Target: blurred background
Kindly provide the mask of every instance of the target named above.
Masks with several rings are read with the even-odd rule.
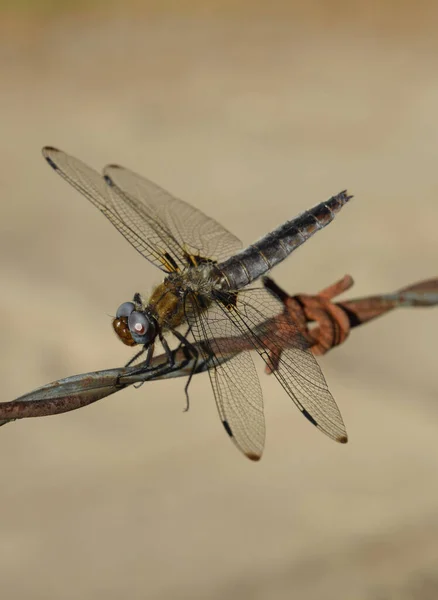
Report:
[[[274,271],[274,277],[287,291],[314,293],[349,272],[357,284],[347,297],[387,292],[437,274],[438,4],[431,2],[259,2],[199,0],[124,2],[46,2],[0,1],[0,183],[1,195],[0,274],[2,402],[61,377],[124,364],[132,355],[113,335],[110,315],[137,290],[147,294],[160,280],[160,273],[142,259],[91,205],[50,170],[39,153],[44,144],[56,145],[97,168],[114,161],[140,172],[220,221],[247,244],[291,217],[347,187],[356,197],[331,224]],[[438,423],[436,343],[438,311],[406,308],[354,331],[347,343],[319,361],[345,419],[351,442],[338,446],[306,423],[275,381],[261,374],[266,403],[267,443],[263,460],[255,465],[244,459],[228,440],[220,424],[207,375],[197,376],[191,387],[191,412],[184,414],[183,380],[157,382],[123,392],[71,414],[13,423],[1,429],[0,564],[2,599],[187,599],[426,600],[438,598]]]

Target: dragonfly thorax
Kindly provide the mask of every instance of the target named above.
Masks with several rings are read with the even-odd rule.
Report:
[[[210,296],[216,290],[220,289],[220,277],[216,265],[212,260],[196,266],[195,268],[191,267],[169,274],[165,281],[172,285],[177,292],[184,295],[184,293],[189,292],[203,296]]]

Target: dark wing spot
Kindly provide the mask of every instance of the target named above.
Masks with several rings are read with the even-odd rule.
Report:
[[[317,427],[318,425],[314,418],[309,414],[307,410],[303,409],[302,408],[302,412],[305,417],[315,426]]]
[[[46,146],[42,148],[42,153],[47,162],[53,169],[57,171],[58,169],[57,165],[56,164],[51,158],[48,154],[53,153],[58,153],[59,151],[56,147]]]
[[[164,261],[163,260],[163,265],[167,268],[169,272],[175,272],[179,271],[179,269],[178,265],[171,255],[167,252],[166,251],[163,255]]]
[[[191,266],[196,267],[198,264],[196,259],[196,255],[192,255],[185,252],[185,256],[188,266]]]
[[[215,264],[218,262],[216,261],[202,256],[198,254],[190,254],[186,252],[185,251],[185,255],[188,265],[191,266],[196,267],[203,264]]]
[[[222,422],[225,429],[227,433],[230,437],[233,437],[233,434],[229,425],[227,421],[225,420]]]
[[[115,185],[114,184],[112,180],[109,176],[105,174],[104,176],[103,174],[103,178],[107,184],[108,185],[111,187]]]
[[[246,457],[253,461],[259,461],[261,457],[262,456],[257,454],[251,453],[245,453]]]
[[[54,170],[58,170],[58,168],[57,166],[50,157],[45,157],[47,162]]]
[[[213,295],[215,299],[223,305],[226,309],[231,310],[236,307],[237,303],[237,292],[224,292],[215,292]]]
[[[263,277],[262,280],[263,283],[268,292],[279,300],[284,303],[288,299],[289,295],[269,277]]]

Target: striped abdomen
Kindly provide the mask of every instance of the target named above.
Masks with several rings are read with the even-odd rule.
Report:
[[[286,258],[292,252],[319,230],[329,224],[340,210],[352,198],[345,190],[337,195],[305,212],[280,226],[257,242],[217,266],[226,279],[230,289],[238,290],[246,286],[263,275]]]

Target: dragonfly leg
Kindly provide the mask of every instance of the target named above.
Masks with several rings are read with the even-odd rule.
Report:
[[[146,352],[146,348],[144,345],[141,350],[134,355],[126,364],[125,367],[128,367],[134,363],[140,356]]]
[[[154,343],[148,346],[144,346],[141,351],[136,354],[129,362],[126,366],[130,365],[144,353],[147,352],[146,359],[138,365],[136,370],[130,372],[130,376],[134,375],[137,373],[141,374],[147,371],[149,373],[154,373],[154,377],[164,376],[174,370],[177,370],[175,358],[175,352],[170,349],[166,341],[162,335],[160,335],[160,340],[162,343],[165,350],[166,361],[151,367],[151,364],[154,352]],[[145,382],[143,381],[138,385],[133,387],[139,387]]]
[[[153,355],[154,349],[154,344],[150,344],[147,348],[147,352],[143,367],[144,368],[148,369]],[[133,385],[135,386],[132,386],[137,389],[141,387],[145,382],[143,381]],[[143,352],[146,352],[146,346],[143,347]],[[137,354],[140,355],[142,354]]]
[[[180,342],[180,346],[178,347],[184,346],[192,356],[194,358],[194,362],[188,378],[184,389],[186,398],[186,406],[184,412],[188,412],[190,405],[190,401],[188,391],[189,386],[192,378],[196,371],[197,366],[199,357],[199,353],[195,346],[187,339],[187,336],[190,331],[190,326],[185,336],[175,330],[171,331]]]
[[[124,367],[128,367],[140,357],[144,353],[147,351],[146,360],[145,358],[144,364],[141,365],[141,370],[147,369],[149,367],[153,354],[154,348],[154,344],[151,344],[149,347],[143,346],[141,350],[135,354],[133,358],[132,357]],[[144,382],[139,382],[139,384],[134,384],[135,389],[142,386]],[[117,377],[116,386],[119,384],[118,378]]]
[[[164,348],[167,359],[168,366],[172,368],[175,364],[174,354],[172,352],[166,340],[160,331],[159,336],[159,338]]]
[[[189,326],[185,334],[182,334],[176,331],[171,331],[180,342],[178,348],[177,346],[176,353],[183,346],[187,347],[191,345],[189,343],[187,338],[191,330],[191,326]]]

